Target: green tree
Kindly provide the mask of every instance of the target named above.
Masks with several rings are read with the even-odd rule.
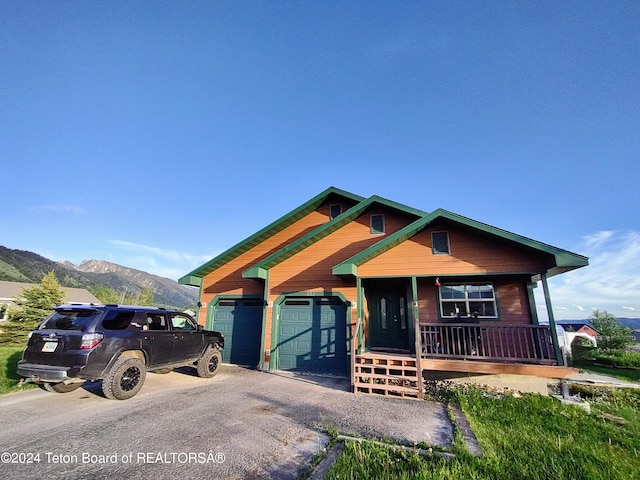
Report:
[[[154,297],[152,288],[144,288],[138,295],[129,297],[126,298],[124,303],[127,304],[133,305],[148,306],[152,306],[154,301]]]
[[[10,319],[12,321],[36,323],[42,320],[50,314],[54,306],[61,304],[65,298],[65,294],[57,280],[54,272],[52,271],[43,277],[41,283],[32,287],[24,289],[21,294],[21,298],[15,302],[22,308],[14,311]]]
[[[609,353],[623,351],[626,347],[632,343],[630,336],[631,329],[624,327],[620,324],[615,316],[605,311],[594,310],[589,319],[595,328],[599,333],[598,340],[598,349],[605,353]]]
[[[103,285],[98,285],[91,288],[91,293],[97,298],[104,304],[118,304],[120,297],[119,293],[115,290],[107,286]]]

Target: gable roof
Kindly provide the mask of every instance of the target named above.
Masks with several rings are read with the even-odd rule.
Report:
[[[243,272],[242,276],[246,278],[260,278],[265,279],[267,270],[306,248],[310,245],[318,241],[351,222],[360,216],[369,208],[377,205],[389,208],[420,218],[427,214],[426,212],[389,200],[376,195],[362,201],[327,223],[310,232],[291,244],[284,247],[251,267]]]
[[[556,320],[556,324],[562,327],[566,332],[568,328],[570,328],[576,331],[583,327],[583,326],[587,326],[593,330],[599,333],[595,328],[592,323],[588,320]]]
[[[358,202],[364,201],[364,197],[359,196],[343,190],[334,187],[330,187],[298,207],[247,238],[238,243],[179,279],[178,283],[186,285],[201,286],[202,278],[233,259],[236,258],[275,234],[283,230],[316,209],[332,195]]]
[[[371,259],[396,246],[417,234],[437,221],[444,220],[493,238],[547,256],[548,260],[547,275],[551,276],[588,265],[588,258],[583,256],[524,237],[471,219],[439,208],[433,212],[424,216],[416,221],[368,248],[332,268],[335,275],[357,275],[357,268]]]
[[[24,289],[28,289],[37,285],[35,284],[18,282],[4,281],[0,281],[0,300],[9,301],[13,301],[20,298]],[[82,288],[64,287],[60,287],[65,294],[66,298],[66,301],[76,303],[90,303],[101,304],[100,300],[97,298],[87,290]]]

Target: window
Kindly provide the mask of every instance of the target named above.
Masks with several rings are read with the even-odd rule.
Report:
[[[191,318],[184,315],[174,315],[171,319],[172,328],[175,330],[197,330],[197,326]]]
[[[168,329],[165,315],[160,313],[154,314],[149,313],[147,316],[147,329],[155,331],[163,331]]]
[[[39,328],[43,330],[71,330],[84,331],[88,327],[98,314],[99,312],[92,310],[56,310]]]
[[[135,311],[124,311],[110,310],[105,316],[102,322],[102,327],[109,330],[123,330],[128,328],[135,315]],[[137,326],[140,328],[140,325]]]
[[[385,229],[384,214],[372,214],[370,220],[371,234],[385,234]]]
[[[448,232],[432,232],[432,249],[433,255],[441,255],[450,254],[449,239]]]
[[[449,284],[440,286],[440,295],[441,313],[442,317],[466,317],[489,318],[497,318],[497,313],[494,290],[492,284],[464,284],[454,285]]]
[[[331,205],[330,206],[330,219],[334,219],[342,213],[342,205],[340,204],[333,204]]]

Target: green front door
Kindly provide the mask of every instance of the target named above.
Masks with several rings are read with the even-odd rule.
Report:
[[[365,288],[365,292],[369,309],[369,338],[368,345],[370,349],[402,350],[401,351],[409,350],[409,322],[407,304],[406,289],[392,285],[386,286],[381,285],[373,288]]]

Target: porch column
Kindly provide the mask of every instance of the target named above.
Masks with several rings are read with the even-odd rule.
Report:
[[[411,277],[412,295],[412,307],[414,323],[416,370],[418,387],[420,394],[420,400],[424,399],[423,373],[421,364],[422,356],[422,343],[419,319],[418,297],[417,278],[415,276]]]
[[[544,293],[546,307],[548,315],[554,346],[556,358],[557,362],[559,366],[564,366],[563,357],[559,345],[556,328],[556,324],[550,297],[549,290],[546,273],[542,273],[541,277]]]

